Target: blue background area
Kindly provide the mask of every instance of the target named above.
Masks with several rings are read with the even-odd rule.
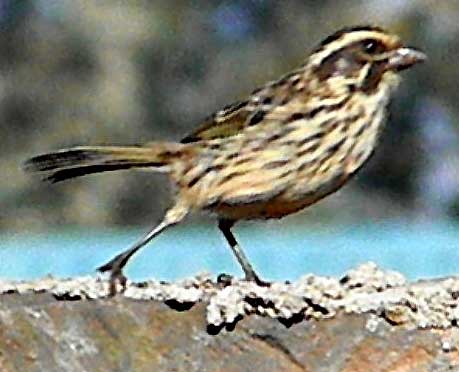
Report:
[[[399,271],[411,279],[458,273],[459,253],[457,247],[459,231],[455,225],[446,223],[433,225],[421,224],[410,224],[406,221],[398,221],[387,224],[375,224],[348,226],[311,227],[290,226],[284,223],[246,224],[235,228],[235,232],[247,254],[262,277],[272,280],[293,280],[307,273],[326,275],[341,275],[347,270],[367,261],[372,261],[385,268]],[[104,263],[114,255],[124,249],[144,233],[140,230],[119,231],[106,229],[106,231],[68,230],[59,233],[18,235],[4,235],[0,257],[0,278],[27,279],[42,277],[48,274],[61,277],[93,274],[96,267]],[[174,228],[160,236],[134,257],[126,270],[131,279],[140,280],[151,278],[170,280],[194,275],[207,270],[214,275],[224,272],[239,276],[241,271],[216,226],[192,224]]]

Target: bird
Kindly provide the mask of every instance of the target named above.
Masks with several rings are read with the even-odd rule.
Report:
[[[95,173],[131,169],[148,170],[167,174],[174,188],[173,202],[161,221],[130,247],[97,269],[101,272],[110,272],[110,293],[116,294],[118,284],[125,288],[127,279],[122,270],[132,256],[159,234],[183,221],[191,212],[204,211],[214,216],[221,231],[245,275],[245,280],[261,285],[270,285],[258,275],[232,232],[235,223],[242,220],[259,219],[278,219],[302,210],[338,190],[368,161],[377,146],[386,119],[388,103],[400,81],[400,72],[424,61],[427,56],[419,49],[403,45],[399,36],[380,27],[371,25],[359,25],[340,29],[324,39],[297,68],[251,92],[246,98],[229,105],[207,117],[191,134],[179,141],[152,141],[139,146],[77,146],[35,156],[25,161],[22,168],[28,172],[45,174],[44,180],[54,183]]]

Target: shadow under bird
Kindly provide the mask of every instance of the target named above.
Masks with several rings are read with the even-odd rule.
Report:
[[[255,272],[231,231],[234,223],[240,220],[278,218],[297,212],[336,191],[356,173],[373,153],[385,120],[387,104],[392,93],[399,83],[399,72],[425,60],[425,55],[417,49],[404,46],[398,36],[374,26],[357,26],[342,29],[327,37],[298,68],[252,92],[246,99],[228,106],[208,117],[197,130],[179,142],[151,142],[141,146],[84,146],[65,149],[31,158],[25,162],[24,169],[29,172],[47,172],[46,181],[57,182],[94,173],[135,168],[167,173],[176,189],[173,206],[166,213],[162,221],[131,247],[97,269],[102,272],[110,272],[111,292],[115,294],[118,282],[125,288],[126,280],[122,270],[132,255],[164,230],[180,222],[193,210],[209,211],[216,216],[220,228],[245,274],[245,279],[266,285]]]

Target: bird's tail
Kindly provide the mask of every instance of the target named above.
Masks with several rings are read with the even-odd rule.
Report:
[[[43,172],[47,173],[45,180],[54,183],[77,177],[83,176],[88,174],[134,168],[150,168],[157,171],[168,171],[171,163],[176,159],[182,157],[185,145],[176,143],[158,142],[139,147],[97,146],[84,146],[65,149],[33,157],[27,160],[23,165],[23,169],[28,172],[39,173]]]

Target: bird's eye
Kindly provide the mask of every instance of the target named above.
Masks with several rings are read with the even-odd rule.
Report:
[[[363,47],[365,52],[369,54],[374,54],[380,51],[381,51],[381,44],[374,40],[367,40],[363,42]]]

